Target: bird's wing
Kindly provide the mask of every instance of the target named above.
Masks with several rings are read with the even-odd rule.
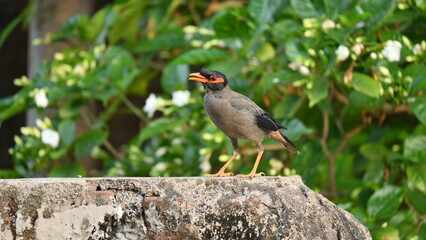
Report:
[[[265,111],[260,115],[256,115],[256,122],[259,127],[268,129],[269,130],[276,131],[279,129],[287,129],[284,125],[273,118],[272,117],[270,114]]]
[[[250,113],[254,115],[256,123],[260,128],[267,129],[272,131],[276,131],[279,129],[287,129],[284,125],[277,121],[268,113],[261,108],[255,103],[252,100],[245,96],[240,94],[236,94],[233,98],[230,99],[230,103],[232,107],[239,111],[249,112]]]

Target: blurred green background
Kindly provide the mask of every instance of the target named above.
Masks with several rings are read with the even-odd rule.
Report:
[[[1,81],[13,81],[20,89],[16,94],[0,99],[0,125],[19,113],[35,108],[39,117],[36,122],[22,127],[15,139],[15,146],[8,150],[13,160],[13,170],[0,170],[0,177],[87,176],[196,176],[215,171],[232,155],[230,140],[212,124],[204,110],[202,85],[187,81],[188,74],[206,67],[226,73],[232,89],[249,97],[289,128],[285,132],[301,151],[301,155],[293,155],[271,140],[264,141],[266,151],[258,170],[271,175],[300,175],[305,183],[351,213],[370,229],[374,239],[426,239],[426,40],[426,0],[296,0],[206,1],[158,0],[154,1],[120,0],[104,6],[91,15],[79,14],[72,17],[56,31],[33,40],[32,44],[47,48],[56,42],[64,43],[66,47],[55,54],[52,60],[44,61],[31,78],[5,79]],[[235,173],[247,173],[251,170],[257,151],[251,142],[243,140],[239,142],[243,155],[228,168]],[[0,43],[4,42],[13,28],[39,14],[32,1],[19,17],[2,31]],[[97,162],[94,168],[86,162]]]

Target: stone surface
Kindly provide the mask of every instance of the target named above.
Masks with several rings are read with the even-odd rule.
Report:
[[[362,225],[349,213],[339,208],[321,195],[314,192],[304,185],[299,177],[262,177],[246,179],[232,177],[218,178],[192,177],[188,178],[57,178],[0,180],[0,239],[310,239],[371,239],[368,229]]]

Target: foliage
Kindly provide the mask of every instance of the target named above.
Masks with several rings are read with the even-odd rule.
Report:
[[[187,1],[119,1],[100,10],[92,16],[80,15],[71,18],[58,32],[38,41],[43,44],[77,38],[83,43],[56,54],[54,60],[43,65],[33,79],[24,78],[14,80],[23,89],[16,95],[0,100],[0,122],[26,109],[36,107],[40,115],[46,112],[40,92],[45,92],[49,108],[59,109],[57,114],[38,123],[36,127],[22,128],[22,136],[15,137],[16,145],[11,151],[17,172],[23,176],[46,174],[50,176],[87,175],[79,160],[86,155],[103,160],[106,176],[189,176],[202,174],[219,167],[220,163],[228,158],[232,148],[226,136],[215,128],[205,115],[202,103],[202,89],[196,84],[186,82],[188,74],[204,66],[227,73],[231,87],[253,99],[290,129],[286,132],[301,150],[301,154],[296,156],[281,150],[274,141],[264,140],[266,153],[258,169],[273,175],[300,174],[307,185],[322,192],[353,214],[368,227],[375,239],[425,239],[426,165],[426,74],[424,70],[426,60],[425,21],[426,2],[403,0],[324,1],[304,0],[252,0],[246,5],[237,1],[211,2]],[[109,142],[109,121],[115,114],[131,114],[139,117],[143,127],[132,140],[116,149]],[[252,167],[255,150],[249,142],[242,141],[243,157],[230,166],[230,170],[248,172]],[[143,111],[129,100],[130,95],[149,97],[148,85],[161,85],[162,94],[150,95]],[[41,136],[44,129],[58,131],[60,138],[58,145],[46,143]],[[177,100],[178,90],[192,89],[190,99]],[[76,125],[82,119],[90,130],[82,134],[76,134]],[[101,104],[104,111],[95,111],[96,104]]]

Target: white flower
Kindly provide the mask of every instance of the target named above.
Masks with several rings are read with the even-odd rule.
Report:
[[[160,105],[160,101],[162,101],[162,99],[161,98],[157,98],[155,94],[153,93],[152,92],[146,100],[146,102],[143,108],[143,111],[147,113],[149,118],[153,117],[154,113],[158,108]]]
[[[366,26],[366,23],[361,21],[362,22],[358,22],[355,26],[356,29],[358,29],[362,28]]]
[[[382,51],[382,54],[385,55],[383,56],[389,60],[387,61],[396,62],[400,60],[400,53],[402,46],[402,45],[400,42],[392,40],[388,40],[386,43],[386,45]]]
[[[336,26],[335,22],[329,19],[328,19],[324,21],[322,25],[322,28],[325,30],[332,29],[336,28]]]
[[[304,76],[305,76],[309,75],[310,71],[309,68],[305,67],[307,66],[301,65],[299,69],[300,74]]]
[[[43,129],[45,125],[41,119],[37,118],[35,121],[36,126],[41,129]]]
[[[360,55],[364,48],[363,44],[361,43],[357,43],[351,47],[351,49],[356,55]]]
[[[35,122],[36,126],[41,130],[49,128],[48,127],[49,124],[50,124],[51,126],[51,122],[48,120],[46,120],[47,118],[45,117],[45,121],[41,120],[42,119],[37,118]],[[48,125],[48,121],[49,123]]]
[[[190,43],[192,47],[197,48],[202,46],[203,44],[203,42],[199,40],[192,40]]]
[[[288,64],[288,66],[289,68],[294,71],[298,70],[301,75],[306,76],[310,74],[310,72],[309,68],[303,65],[301,65],[303,64],[297,61],[295,61]]]
[[[289,68],[294,71],[299,69],[301,65],[301,63],[297,61],[293,61],[295,62],[292,62],[289,64],[288,65]]]
[[[86,69],[81,65],[76,65],[73,70],[74,73],[79,76],[85,76],[86,72]]]
[[[59,145],[60,137],[59,133],[53,130],[49,129],[44,129],[41,133],[41,140],[44,144],[49,145],[54,148],[55,148]]]
[[[197,31],[197,27],[192,25],[188,25],[183,28],[183,32],[187,34],[193,34]]]
[[[381,66],[379,66],[379,71],[385,76],[391,76],[389,69],[385,67]]]
[[[153,166],[152,171],[154,171],[158,173],[158,172],[162,172],[166,170],[169,164],[164,162],[161,162],[157,163],[157,164]]]
[[[421,45],[417,43],[417,44],[414,45],[413,50],[414,55],[420,55],[422,53],[422,49]]]
[[[203,173],[204,172],[209,172],[211,170],[211,166],[209,162],[210,161],[204,161],[199,165],[201,166],[199,166]]]
[[[343,45],[339,45],[339,46],[335,52],[335,53],[337,56],[338,60],[342,61],[346,60],[349,56],[350,53],[348,48],[347,47]]]
[[[157,157],[161,157],[164,156],[167,152],[167,148],[163,146],[163,147],[158,148],[155,153],[156,158]]]
[[[171,143],[173,145],[179,145],[183,143],[184,142],[182,138],[175,137],[175,139],[174,137]]]
[[[215,34],[216,33],[212,30],[205,28],[198,28],[198,32],[203,35],[208,36],[214,36]]]
[[[378,55],[377,57],[377,53],[373,52],[372,53],[371,51],[370,56],[372,59],[377,59]]]
[[[355,9],[356,9],[357,13],[362,14],[364,14],[364,11],[358,4]]]
[[[172,103],[177,106],[180,107],[181,107],[189,103],[190,96],[190,92],[186,90],[179,90],[172,93]]]
[[[44,89],[40,89],[35,96],[35,103],[37,107],[46,108],[48,106],[49,102],[47,97],[46,92]]]

